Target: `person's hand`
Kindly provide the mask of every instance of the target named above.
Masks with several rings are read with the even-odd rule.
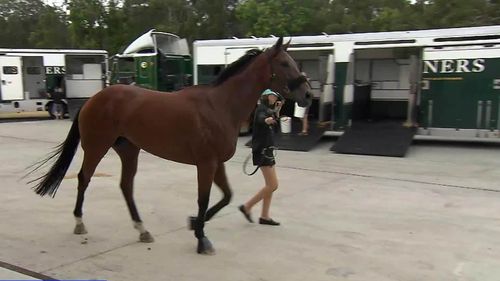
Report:
[[[275,119],[272,117],[268,117],[264,120],[266,124],[271,125],[276,123]]]
[[[283,104],[283,102],[281,101],[276,101],[275,106],[275,114],[277,118],[279,118],[281,109]]]

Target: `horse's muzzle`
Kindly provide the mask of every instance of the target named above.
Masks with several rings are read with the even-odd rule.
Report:
[[[288,88],[290,92],[294,92],[295,90],[301,86],[301,84],[305,83],[307,82],[307,78],[303,75],[300,75],[300,76],[294,79],[289,81],[288,84]]]
[[[300,75],[300,76],[288,82],[288,88],[291,93],[293,93],[294,100],[296,101],[299,106],[303,107],[307,107],[311,105],[312,101],[312,95],[309,91],[311,87],[307,79],[304,75]]]
[[[305,95],[303,99],[298,99],[296,100],[298,105],[301,107],[309,107],[312,103],[312,95],[308,90]]]

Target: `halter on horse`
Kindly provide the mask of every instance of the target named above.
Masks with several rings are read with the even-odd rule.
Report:
[[[249,117],[263,89],[270,88],[296,101],[302,106],[306,105],[309,101],[306,95],[308,88],[305,77],[301,75],[295,62],[286,52],[287,46],[281,37],[274,46],[264,51],[252,50],[225,69],[211,85],[189,87],[176,92],[164,93],[127,85],[115,85],[106,88],[88,100],[74,120],[66,139],[51,156],[39,163],[35,170],[39,168],[49,160],[58,157],[47,173],[31,182],[36,182],[34,188],[37,194],[54,196],[69,167],[80,141],[84,152],[83,162],[78,177],[78,191],[74,215],[76,219],[75,234],[87,233],[82,218],[82,208],[85,192],[98,164],[111,147],[116,151],[122,161],[122,171],[120,185],[136,229],[140,231],[140,241],[145,242],[152,242],[153,238],[143,225],[136,207],[133,196],[133,181],[137,168],[138,156],[141,149],[165,159],[187,164],[196,165],[198,184],[198,214],[192,225],[198,242],[197,253],[210,254],[215,251],[204,232],[205,222],[211,219],[220,209],[229,204],[232,194],[226,175],[224,163],[232,157],[236,149],[240,123]],[[223,192],[223,198],[208,210],[209,197],[213,181]]]

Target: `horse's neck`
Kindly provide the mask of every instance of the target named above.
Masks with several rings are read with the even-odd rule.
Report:
[[[230,78],[218,87],[220,88],[217,97],[222,103],[230,116],[228,116],[231,120],[235,122],[236,126],[239,126],[241,122],[247,120],[256,105],[262,91],[268,87],[270,83],[270,74],[267,70],[265,63],[262,59],[253,63],[240,73]],[[266,69],[265,72],[261,69]]]

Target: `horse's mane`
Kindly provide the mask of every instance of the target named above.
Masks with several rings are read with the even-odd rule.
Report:
[[[256,49],[252,49],[247,51],[245,55],[244,55],[236,61],[232,63],[220,73],[218,77],[212,83],[213,86],[217,86],[221,84],[231,77],[240,72],[253,61],[256,57],[262,53],[263,53],[263,50]]]

